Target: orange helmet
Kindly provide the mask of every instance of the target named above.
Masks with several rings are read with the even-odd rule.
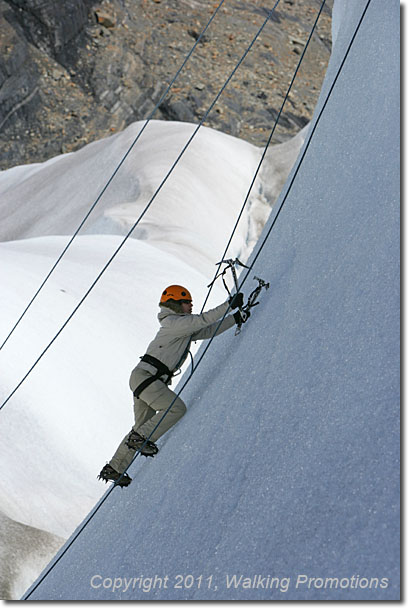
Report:
[[[190,293],[187,289],[182,286],[178,285],[171,285],[166,288],[163,292],[161,296],[160,303],[165,303],[169,300],[176,300],[174,301],[186,300],[193,301]]]

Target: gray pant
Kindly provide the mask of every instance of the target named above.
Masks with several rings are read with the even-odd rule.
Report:
[[[161,380],[157,380],[148,386],[141,394],[139,398],[134,397],[134,409],[135,423],[132,429],[153,442],[157,440],[181,418],[186,412],[186,407],[183,401]],[[130,433],[126,434],[109,464],[117,471],[121,473],[125,471],[134,457],[136,451],[127,447],[126,442]],[[130,385],[133,392],[145,379],[152,377],[149,372],[136,367],[131,374]],[[162,417],[175,398],[174,404],[161,422]]]

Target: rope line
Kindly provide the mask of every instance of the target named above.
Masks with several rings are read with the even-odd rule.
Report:
[[[226,0],[221,0],[208,22],[203,29],[186,57],[168,86],[151,112],[137,135],[122,158],[111,176],[91,206],[89,210],[75,231],[35,293],[22,313],[1,345],[0,350],[1,351],[28,311],[33,303],[64,256],[78,234],[101,199],[139,139],[156,112],[168,94],[170,90],[187,63],[220,9]]]
[[[288,88],[277,116],[258,164],[243,204],[238,216],[231,234],[227,243],[225,249],[211,283],[200,313],[202,313],[204,309],[214,285],[215,280],[218,275],[228,250],[241,218],[260,170],[265,158],[272,139],[278,123],[280,119],[285,105],[287,101],[302,62],[308,47],[325,4],[326,0],[323,0],[319,11],[318,12],[312,28],[301,55]]]
[[[0,410],[4,407],[27,378],[43,357],[73,317],[122,248],[151,205],[182,157],[222,94],[253,46],[263,29],[270,19],[280,0],[277,0],[252,40],[248,47],[223,85],[210,106],[179,154],[142,212],[124,238],[111,256],[89,288],[53,338],[44,349],[27,372],[0,406]]]
[[[293,185],[307,152],[317,127],[330,98],[350,51],[371,2],[371,0],[368,0],[360,19],[357,25],[341,63],[321,109],[309,135],[303,152],[297,165],[292,179],[290,182],[278,211],[249,268],[239,286],[242,287],[268,239]],[[32,594],[44,580],[73,544],[112,492],[116,485],[112,485],[104,494],[94,509],[73,536],[71,540],[38,582],[23,599],[27,600]],[[176,396],[164,414],[163,419],[172,406],[176,399],[182,392],[201,362],[210,346],[219,328],[229,309],[228,308],[205,348],[193,370],[176,395]],[[135,455],[130,464],[131,465],[141,452],[142,447]]]

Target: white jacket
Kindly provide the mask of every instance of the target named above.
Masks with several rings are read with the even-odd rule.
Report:
[[[161,327],[154,339],[147,348],[146,353],[160,360],[173,373],[179,369],[187,357],[192,340],[212,338],[220,320],[229,308],[229,302],[227,301],[217,307],[201,314],[192,314],[176,313],[169,308],[161,305],[158,317]],[[235,325],[234,316],[230,314],[225,317],[215,334],[219,334]],[[157,372],[156,368],[145,362],[140,362],[136,368],[146,370],[153,374]]]

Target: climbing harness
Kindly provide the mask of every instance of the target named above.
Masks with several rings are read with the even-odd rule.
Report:
[[[269,284],[262,279],[256,276],[252,279],[258,280],[258,285],[249,296],[246,305],[242,306],[238,308],[241,320],[237,324],[235,335],[239,334],[241,331],[242,324],[247,320],[250,314],[250,309],[260,303],[256,300],[264,287],[267,291]],[[235,267],[237,265],[250,270],[250,267],[241,262],[238,258],[234,259],[225,259],[215,264],[219,266],[226,263],[226,267],[216,275],[212,282],[207,286],[208,288],[212,287],[218,277],[221,277],[225,288],[232,299],[232,296],[224,277],[228,270],[231,271],[236,294],[240,292],[240,288]]]
[[[141,361],[151,365],[152,366],[157,369],[156,373],[145,380],[140,384],[136,388],[133,393],[136,398],[139,398],[140,394],[150,385],[154,382],[161,379],[164,375],[168,375],[165,383],[169,382],[173,375],[166,365],[156,358],[147,354],[141,357]]]
[[[190,340],[174,372],[170,371],[167,366],[158,359],[148,354],[146,354],[140,358],[141,362],[144,362],[152,366],[157,369],[156,373],[145,380],[134,389],[133,395],[137,398],[139,398],[141,394],[149,385],[165,376],[167,376],[166,380],[163,380],[165,384],[168,384],[172,378],[180,374],[181,372],[180,368],[188,355],[189,354],[191,358],[191,374],[193,373],[194,367],[193,357],[189,348],[192,340]]]

